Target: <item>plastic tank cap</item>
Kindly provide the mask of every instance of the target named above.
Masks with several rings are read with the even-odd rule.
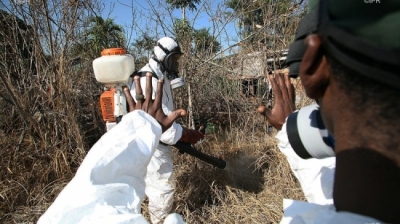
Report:
[[[126,50],[125,50],[122,48],[107,48],[109,49],[104,49],[101,53],[102,56],[111,55],[121,55],[126,54]]]

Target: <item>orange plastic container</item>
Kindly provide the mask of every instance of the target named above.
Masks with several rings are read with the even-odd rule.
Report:
[[[116,90],[114,88],[110,88],[110,89],[105,91],[100,97],[100,102],[101,110],[103,118],[104,121],[113,122],[117,121],[116,120],[114,114],[114,94]]]

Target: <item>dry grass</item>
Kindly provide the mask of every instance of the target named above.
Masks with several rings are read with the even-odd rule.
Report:
[[[81,67],[71,67],[71,61],[77,56],[73,56],[67,51],[82,37],[80,18],[84,18],[94,7],[96,0],[90,1],[59,1],[46,7],[33,0],[23,13],[23,7],[13,4],[13,11],[20,19],[13,16],[1,17],[0,30],[0,147],[0,223],[34,223],[51,204],[63,188],[72,178],[90,148],[104,132],[104,125],[101,120],[98,102],[102,89],[95,79],[91,69],[92,57],[82,56]],[[259,96],[249,99],[241,96],[238,84],[225,78],[227,71],[233,69],[226,64],[187,56],[183,64],[188,74],[195,74],[186,80],[192,85],[194,119],[202,117],[208,121],[218,123],[224,126],[218,134],[209,134],[204,142],[197,147],[210,154],[223,157],[229,164],[225,170],[216,169],[186,154],[175,153],[175,165],[177,188],[175,196],[174,211],[182,214],[187,223],[278,223],[282,216],[282,199],[287,198],[303,200],[304,198],[299,185],[292,174],[286,160],[276,147],[275,132],[269,132],[265,120],[255,113],[255,109],[261,102],[268,103]],[[187,108],[187,88],[182,88],[181,92],[176,92],[176,107]],[[148,219],[147,203],[143,203],[143,212]],[[299,95],[303,95],[300,85],[296,84]],[[308,99],[304,98],[299,105],[309,103]],[[28,28],[23,28],[23,23],[30,24]],[[181,120],[185,124],[189,124],[189,120]],[[212,54],[204,57],[212,58]]]
[[[177,188],[175,196],[174,211],[182,214],[188,223],[278,223],[282,216],[282,199],[287,198],[303,200],[303,195],[299,185],[292,174],[285,158],[277,149],[274,131],[270,132],[264,119],[253,110],[237,113],[237,119],[230,128],[223,129],[217,134],[208,134],[206,140],[198,145],[199,149],[209,154],[223,157],[228,163],[226,170],[220,170],[186,154],[181,154],[175,149],[175,168],[177,183]],[[78,109],[86,111],[93,110],[90,124],[82,122],[83,116],[91,113],[78,114],[76,109],[58,101],[60,106],[52,108],[56,115],[42,115],[42,119],[34,119],[38,132],[30,132],[14,125],[11,129],[0,130],[1,165],[0,194],[0,222],[9,223],[35,222],[50,205],[66,184],[70,181],[89,148],[102,133],[99,122],[96,96],[83,95],[83,91],[76,95],[65,87],[64,91],[70,93],[69,101],[83,102]],[[143,212],[148,219],[147,203],[143,204]],[[2,122],[6,122],[13,117],[5,114]],[[28,97],[22,96],[18,99],[28,104]],[[90,78],[82,83],[92,83]],[[83,89],[88,87],[83,84],[78,89]]]
[[[178,188],[176,195],[176,209],[185,216],[185,220],[190,223],[278,223],[282,216],[282,198],[289,198],[302,199],[302,193],[291,173],[285,158],[281,155],[276,147],[275,140],[270,135],[260,134],[256,136],[248,136],[248,133],[240,131],[231,131],[223,141],[216,138],[207,141],[202,148],[206,153],[223,155],[229,166],[224,170],[216,169],[212,167],[186,155],[179,155],[175,164],[177,173]]]
[[[227,162],[227,167],[223,170],[214,167],[186,154],[180,154],[176,149],[175,154],[175,168],[177,183],[175,198],[174,211],[182,214],[187,223],[278,223],[282,217],[282,206],[283,198],[288,198],[300,200],[304,200],[304,196],[298,183],[292,174],[286,159],[276,146],[275,131],[271,133],[260,130],[251,131],[235,128],[216,135],[207,135],[207,140],[198,144],[198,148],[207,153],[216,156],[222,156]],[[143,204],[144,214],[148,218],[147,204]],[[263,122],[261,118],[255,115],[251,120]]]
[[[207,140],[198,145],[198,148],[207,153],[217,156],[222,156],[228,163],[227,169],[221,170],[213,167],[186,154],[180,154],[175,150],[175,167],[177,183],[177,188],[175,196],[174,211],[182,214],[188,223],[278,223],[282,216],[282,198],[304,199],[302,192],[291,171],[285,158],[276,147],[275,133],[264,132],[261,130],[249,131],[233,128],[228,132],[207,135]],[[18,152],[14,148],[20,139],[19,135],[9,135],[1,138],[2,157],[1,188],[0,194],[1,200],[1,222],[8,223],[35,222],[51,203],[66,184],[73,176],[79,163],[84,157],[85,153],[75,153],[76,150],[58,149],[53,149],[50,155],[39,153],[46,149],[42,146],[34,146],[42,143],[25,137]],[[144,202],[143,211],[148,218],[147,206]],[[263,121],[256,116],[254,120]]]

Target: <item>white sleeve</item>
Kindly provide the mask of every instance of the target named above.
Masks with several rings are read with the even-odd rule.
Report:
[[[181,125],[175,122],[174,122],[171,127],[164,132],[161,136],[161,142],[166,143],[164,144],[172,145],[179,141],[180,137],[181,139],[183,129]],[[162,101],[162,106],[163,112],[167,115],[171,114],[173,111],[172,92],[171,92],[169,80],[164,80],[164,90]],[[155,78],[153,78],[153,91],[156,90],[157,84],[157,82]],[[154,91],[153,94],[153,99],[155,96],[155,91]]]
[[[177,142],[178,142],[182,135],[183,128],[182,128],[180,124],[174,122],[172,126],[163,133],[160,140],[164,143],[169,145],[173,145]]]
[[[319,204],[333,204],[332,194],[333,192],[333,186],[335,167],[335,157],[328,158],[322,159],[303,159],[296,154],[290,144],[287,136],[286,127],[286,121],[281,130],[278,133],[276,137],[278,140],[278,147],[280,150],[286,157],[293,173],[300,183],[305,196],[308,202]]]
[[[325,205],[309,203],[302,201],[296,201],[284,199],[283,203],[284,211],[284,215],[280,223],[281,224],[317,224],[322,223],[326,224],[349,223],[357,223],[364,224],[368,223],[372,224],[385,223],[381,221],[370,217],[369,217],[358,214],[342,211],[336,211],[334,204]]]
[[[54,202],[40,218],[38,223],[106,223],[112,220],[112,223],[130,223],[134,221],[136,223],[146,223],[146,221],[141,215],[141,204],[145,195],[144,189],[145,185],[144,179],[147,172],[147,166],[158,144],[162,132],[160,126],[156,120],[149,115],[142,111],[134,111],[124,116],[121,122],[108,132],[102,136],[100,140],[93,146],[84,159],[75,176],[62,191],[58,196]]]

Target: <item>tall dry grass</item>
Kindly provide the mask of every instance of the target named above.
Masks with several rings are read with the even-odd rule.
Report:
[[[103,88],[95,81],[91,66],[93,58],[83,57],[79,66],[72,66],[71,62],[77,57],[68,52],[74,44],[78,43],[85,29],[84,18],[93,13],[100,13],[95,1],[55,1],[40,1],[30,1],[29,5],[21,6],[10,0],[9,13],[1,13],[0,46],[0,150],[0,223],[33,223],[45,212],[63,188],[72,178],[90,148],[104,132],[104,124],[101,119],[98,101]],[[275,132],[269,128],[267,122],[254,111],[259,104],[271,103],[270,99],[262,99],[268,89],[268,83],[263,83],[263,91],[252,98],[247,98],[240,94],[240,85],[226,78],[227,73],[233,69],[222,61],[206,59],[214,56],[208,54],[201,58],[188,54],[183,64],[188,75],[187,80],[192,86],[194,120],[204,120],[221,127],[218,133],[209,133],[204,141],[196,147],[210,154],[223,157],[228,163],[228,168],[220,170],[213,167],[185,154],[180,154],[176,151],[174,167],[176,172],[177,186],[175,197],[174,211],[182,214],[187,223],[276,223],[282,218],[282,198],[304,199],[299,185],[292,174],[286,160],[276,147]],[[182,89],[174,92],[177,107],[187,108],[187,88]],[[143,203],[143,213],[148,217],[147,204]],[[188,119],[180,119],[181,124],[189,124]],[[302,102],[308,103],[305,97]],[[242,54],[235,59],[240,60]]]
[[[51,203],[65,185],[73,176],[90,147],[101,135],[105,131],[99,115],[98,98],[101,90],[90,71],[91,61],[82,61],[82,69],[73,69],[71,65],[72,58],[68,50],[76,42],[82,30],[76,28],[80,25],[78,18],[84,15],[86,10],[76,2],[45,1],[44,3],[37,1],[32,1],[27,5],[18,5],[14,1],[10,1],[6,11],[1,11],[0,45],[1,49],[0,62],[0,116],[1,120],[0,125],[1,170],[0,175],[0,223],[14,223],[35,222],[38,218]],[[91,4],[88,0],[85,4]]]
[[[276,143],[272,135],[259,133],[251,135],[240,130],[232,130],[224,139],[212,138],[201,147],[205,152],[223,155],[228,164],[226,170],[219,170],[181,154],[175,164],[177,173],[178,189],[176,194],[177,202],[177,209],[181,209],[188,223],[278,223],[282,216],[282,198],[303,199],[302,193],[292,174],[285,159],[276,147]]]
[[[221,170],[213,167],[185,154],[176,153],[175,170],[177,175],[176,210],[185,216],[185,220],[189,223],[276,223],[280,221],[283,213],[282,206],[283,198],[288,198],[300,200],[304,200],[304,196],[298,183],[292,173],[285,157],[277,148],[276,131],[268,127],[266,120],[255,112],[255,107],[249,111],[236,113],[238,120],[234,122],[230,128],[217,134],[211,134],[207,135],[206,141],[198,145],[198,148],[207,153],[217,156],[222,156],[227,162],[227,169]],[[304,91],[297,79],[294,83],[297,94],[304,97]],[[302,101],[297,102],[297,106],[308,105],[311,101],[305,96]]]

